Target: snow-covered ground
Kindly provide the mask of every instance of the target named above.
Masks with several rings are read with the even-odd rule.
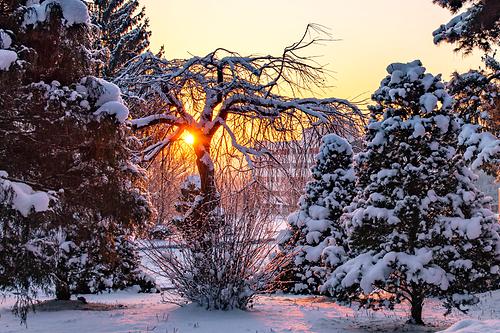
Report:
[[[340,306],[323,297],[295,296],[285,295],[260,297],[251,311],[208,311],[192,305],[183,307],[163,303],[159,294],[139,294],[129,291],[98,295],[86,295],[87,301],[125,306],[106,311],[83,311],[71,310],[47,312],[39,311],[29,316],[27,326],[21,325],[18,319],[11,314],[9,308],[13,303],[13,298],[7,298],[0,306],[0,332],[5,333],[21,332],[30,333],[78,333],[93,332],[106,333],[147,332],[176,333],[235,333],[310,332],[326,333],[345,332],[353,333],[364,332],[434,332],[444,330],[453,325],[445,332],[462,333],[500,333],[500,291],[483,295],[481,303],[467,315],[455,312],[447,317],[443,317],[443,310],[436,301],[429,301],[425,306],[424,317],[429,326],[423,328],[405,324],[406,319],[406,308],[402,306],[393,311],[373,312]]]

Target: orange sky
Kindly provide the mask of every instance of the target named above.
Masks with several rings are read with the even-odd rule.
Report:
[[[342,40],[312,48],[308,54],[323,56],[318,60],[336,73],[328,83],[334,87],[323,93],[323,97],[331,96],[348,98],[363,94],[365,98],[378,87],[380,81],[385,75],[385,68],[389,63],[397,61],[405,62],[420,58],[426,68],[434,73],[442,73],[446,79],[453,70],[463,71],[480,66],[480,53],[465,57],[452,51],[453,47],[448,45],[435,46],[432,42],[432,31],[452,17],[449,12],[433,4],[430,0],[224,0],[140,0],[146,7],[151,22],[153,51],[165,44],[167,58],[188,58],[190,54],[203,55],[220,46],[244,54],[279,54],[282,49],[299,38],[308,23],[317,23],[329,27],[334,37]]]

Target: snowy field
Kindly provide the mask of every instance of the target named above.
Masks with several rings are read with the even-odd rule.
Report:
[[[52,311],[39,311],[29,316],[27,327],[20,324],[18,319],[11,314],[9,308],[14,299],[6,298],[0,306],[0,332],[5,333],[23,332],[28,333],[80,333],[91,332],[108,333],[149,332],[172,333],[221,333],[259,333],[284,332],[325,333],[346,332],[350,333],[367,332],[435,332],[444,330],[454,324],[452,328],[444,331],[458,333],[500,333],[500,291],[482,295],[480,304],[467,315],[455,312],[447,317],[441,316],[444,312],[437,301],[429,301],[425,306],[424,317],[428,326],[423,328],[406,324],[406,309],[402,306],[391,312],[370,312],[337,305],[322,297],[298,296],[285,295],[260,297],[251,311],[207,311],[195,306],[180,307],[172,304],[163,303],[159,294],[140,294],[125,291],[107,294],[86,296],[87,301],[112,305],[114,309],[106,311],[86,311],[74,310]]]

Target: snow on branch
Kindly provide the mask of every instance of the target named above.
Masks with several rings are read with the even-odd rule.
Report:
[[[480,126],[473,124],[464,124],[459,135],[459,144],[466,148],[464,155],[465,160],[470,162],[473,169],[478,169],[485,164],[500,165],[500,140],[488,132],[480,132]]]
[[[484,51],[488,52],[497,48],[499,44],[500,28],[500,2],[496,0],[433,0],[440,6],[448,9],[453,13],[457,13],[460,9],[465,8],[464,12],[457,15],[446,24],[441,25],[438,29],[433,32],[435,45],[442,42],[456,43],[456,51],[460,50],[467,54],[471,52],[476,47]]]
[[[131,124],[134,129],[140,129],[144,127],[151,126],[156,124],[163,123],[171,125],[182,125],[185,123],[182,120],[176,117],[171,115],[161,114],[154,114],[156,115],[147,116],[142,118],[131,120]]]
[[[27,6],[22,24],[23,27],[32,26],[47,21],[53,8],[57,5],[61,10],[64,24],[69,27],[75,24],[90,24],[90,16],[87,7],[83,1],[79,0],[46,0],[38,1],[30,1],[31,4]]]
[[[49,210],[50,202],[56,199],[53,192],[38,191],[34,190],[31,186],[23,182],[11,180],[6,172],[0,169],[0,205],[6,205],[19,212],[22,216],[27,217],[32,212],[43,212]]]
[[[467,33],[471,26],[476,15],[481,11],[481,7],[472,7],[463,13],[458,15],[453,18],[446,24],[442,25],[437,29],[433,33],[434,39],[434,43],[437,44],[444,41],[453,43]]]
[[[162,149],[166,147],[180,138],[184,130],[184,128],[180,127],[173,133],[165,137],[164,139],[149,146],[144,150],[144,159],[145,161],[149,161],[153,159]]]
[[[206,137],[202,142],[209,142],[215,133],[222,127],[227,128],[235,119],[260,120],[270,122],[285,118],[298,119],[307,119],[307,126],[315,126],[333,124],[345,135],[357,133],[363,122],[362,112],[356,105],[346,100],[334,98],[321,99],[313,98],[296,98],[300,93],[322,87],[328,71],[311,57],[302,55],[301,52],[312,45],[332,38],[319,26],[309,25],[300,40],[286,48],[280,56],[261,55],[242,56],[235,52],[220,48],[202,57],[195,56],[189,59],[166,60],[148,52],[131,60],[128,65],[117,77],[115,81],[122,89],[125,96],[144,101],[148,106],[149,113],[146,117],[132,121],[132,125],[138,129],[156,125],[166,126],[173,129],[184,127]],[[243,147],[234,134],[231,138],[235,147],[247,156],[257,152]],[[160,152],[156,148],[166,146],[166,142],[156,144],[150,152]],[[297,129],[291,127],[292,122],[288,122],[288,127],[279,129],[291,132]],[[288,94],[280,94],[285,88]]]

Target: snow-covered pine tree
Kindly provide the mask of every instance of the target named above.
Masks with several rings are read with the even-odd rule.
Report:
[[[447,85],[447,89],[456,101],[455,109],[466,123],[482,124],[483,129],[488,131],[497,137],[500,137],[500,64],[495,58],[495,53],[491,56],[485,55],[483,58],[485,68],[477,70],[471,70],[466,73],[454,73],[452,79]]]
[[[292,281],[285,281],[279,284],[295,293],[318,293],[319,286],[324,282],[326,274],[329,268],[337,266],[344,254],[344,233],[338,221],[345,207],[349,205],[354,195],[355,176],[352,165],[353,153],[351,146],[346,140],[334,134],[328,134],[322,138],[322,142],[319,153],[316,157],[316,165],[311,169],[313,180],[307,184],[305,193],[301,198],[299,203],[300,209],[288,217],[288,226],[287,234],[280,238],[280,246],[285,255],[291,256],[293,262],[285,269],[290,271],[282,275],[281,280],[291,278]],[[322,261],[322,252],[326,253],[325,257],[328,269]]]
[[[456,16],[446,24],[442,25],[433,32],[435,45],[442,42],[457,43],[456,50],[460,50],[469,53],[476,47],[488,52],[493,50],[500,45],[500,2],[497,0],[433,0],[433,2],[455,13],[467,5],[470,5],[464,12]]]
[[[23,220],[29,217],[2,210],[2,228],[22,228],[18,233],[2,234],[1,242],[25,246],[26,242],[3,238],[29,235],[47,238],[44,246],[50,247],[51,256],[40,257],[38,247],[28,247],[32,265],[44,268],[32,273],[31,282],[36,278],[55,285],[57,298],[68,298],[72,292],[94,292],[109,288],[118,288],[144,280],[138,269],[139,257],[135,250],[125,252],[120,244],[139,233],[152,211],[143,189],[143,171],[135,165],[133,150],[137,144],[125,124],[129,111],[121,100],[119,88],[113,84],[87,75],[93,72],[95,61],[92,57],[95,32],[90,24],[90,19],[86,5],[79,0],[49,0],[40,2],[12,1],[2,4],[0,15],[0,35],[1,39],[0,60],[0,135],[9,139],[0,141],[0,167],[14,180],[44,189],[55,189],[58,193],[58,206],[44,220],[43,227],[30,234],[33,226]],[[12,259],[12,266],[19,268],[9,270],[13,275],[6,278],[2,288],[30,288],[30,284],[19,285],[23,264],[22,257],[12,258],[8,248],[0,248],[0,256]]]
[[[35,189],[31,186],[25,183],[11,179],[7,172],[0,170],[0,291],[17,291],[17,300],[13,311],[25,319],[28,306],[39,291],[46,290],[51,283],[50,274],[50,267],[55,266],[55,248],[52,235],[47,231],[54,216],[54,212],[57,205],[57,198],[54,193]]]
[[[201,181],[199,176],[195,175],[192,175],[187,177],[181,185],[180,190],[181,193],[177,201],[174,205],[176,211],[179,215],[173,218],[172,225],[183,234],[188,235],[191,233],[196,232],[195,228],[192,224],[191,218],[193,214],[192,210],[196,209],[197,201],[201,193]]]
[[[441,42],[457,43],[456,51],[461,51],[467,54],[477,47],[486,52],[495,50],[492,54],[485,54],[482,59],[486,67],[478,70],[471,70],[463,74],[454,73],[452,80],[447,85],[450,94],[456,101],[454,108],[466,123],[460,136],[460,150],[465,151],[464,156],[469,165],[475,170],[479,168],[493,176],[500,177],[500,92],[499,88],[500,78],[500,63],[495,59],[496,48],[500,46],[500,2],[493,0],[478,0],[474,1],[454,0],[435,0],[433,1],[455,13],[467,4],[471,5],[466,11],[452,19],[448,24],[442,26],[434,32],[434,42],[437,44]]]
[[[474,174],[467,168],[457,146],[462,123],[451,109],[453,102],[439,76],[427,75],[419,60],[405,64],[397,63],[387,66],[388,74],[372,97],[376,104],[370,107],[371,119],[366,130],[367,149],[357,156],[358,192],[348,213],[341,218],[344,222],[348,239],[350,259],[334,270],[322,288],[337,300],[349,302],[356,300],[365,307],[391,306],[398,302],[407,301],[411,306],[411,322],[422,324],[422,307],[427,297],[443,298],[446,308],[456,307],[462,310],[477,300],[472,294],[498,284],[500,275],[500,246],[499,225],[494,215],[485,205],[488,200],[473,184]]]
[[[103,73],[105,77],[112,77],[131,59],[146,50],[149,46],[149,40],[151,33],[149,26],[149,21],[146,17],[145,11],[145,7],[139,8],[139,0],[94,0],[90,7],[91,9],[92,23],[96,24],[100,29],[101,33],[101,37],[99,41],[101,45],[109,49],[110,54],[102,69]]]
[[[448,92],[455,98],[454,109],[465,123],[460,136],[460,148],[463,152],[466,160],[474,170],[480,169],[495,177],[500,178],[500,63],[493,56],[484,55],[483,60],[486,68],[478,70],[472,70],[462,74],[455,73],[452,79],[447,85]]]

